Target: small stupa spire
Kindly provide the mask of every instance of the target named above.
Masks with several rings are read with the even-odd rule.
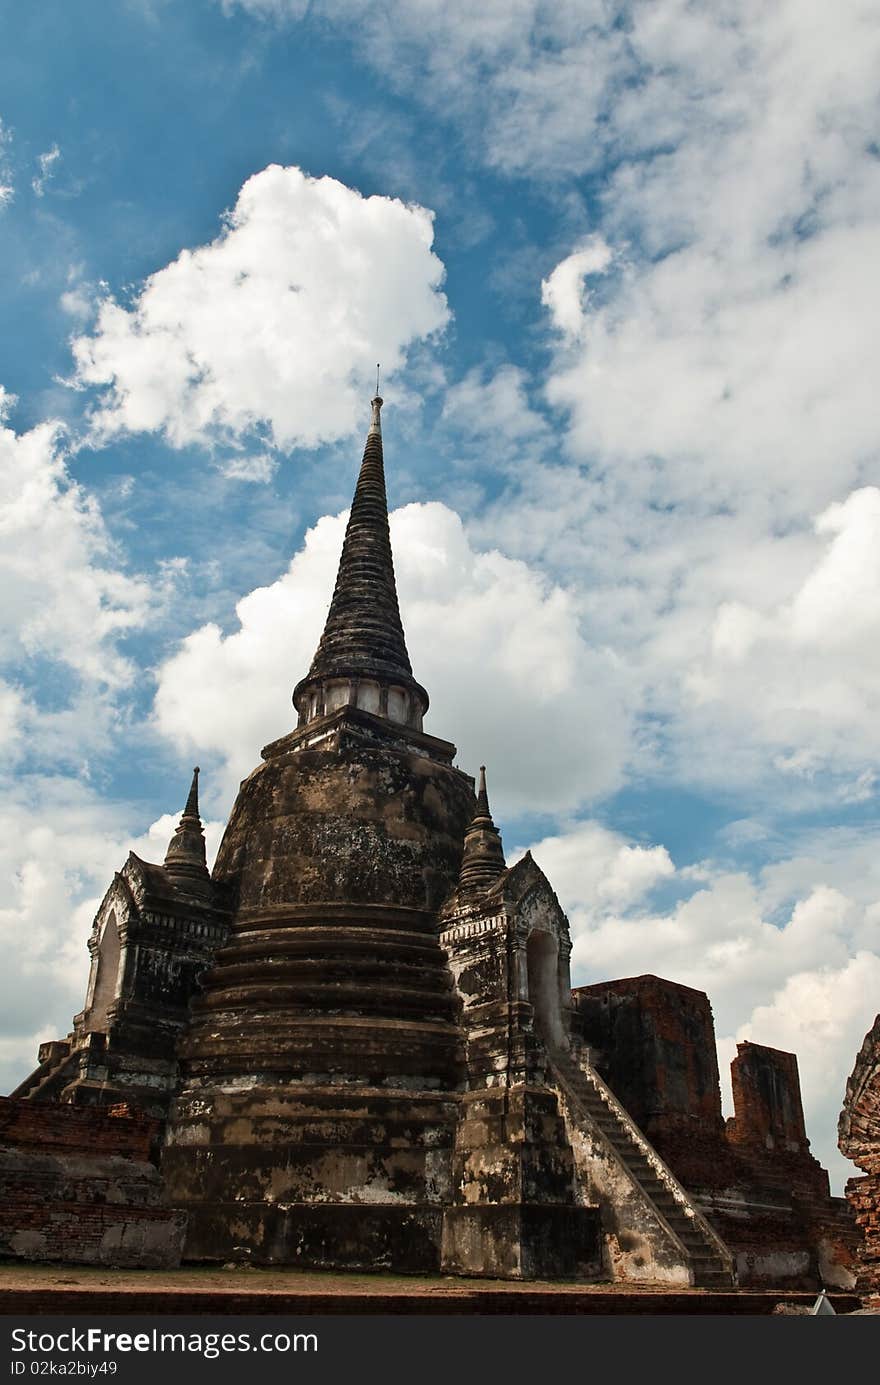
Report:
[[[477,801],[477,818],[483,817],[486,818],[491,822],[491,812],[489,807],[486,780],[486,766],[481,766],[479,772],[479,777]]]
[[[372,683],[378,715],[386,715],[389,688],[403,689],[410,703],[404,721],[419,728],[428,704],[428,694],[413,677],[399,609],[390,539],[381,425],[382,398],[379,394],[377,366],[377,392],[371,401],[371,418],[343,544],[334,591],[322,636],[307,676],[298,683],[292,696],[302,721],[310,721],[340,702],[331,698],[331,684],[349,686],[344,701],[357,702],[357,682]]]
[[[198,779],[200,772],[200,767],[196,766],[193,771],[193,776],[183,815],[185,817],[193,817],[198,820],[201,826],[198,793]]]
[[[506,869],[506,865],[501,836],[494,823],[488,801],[485,766],[481,766],[480,771],[475,815],[466,831],[459,880],[458,894],[460,898],[468,899],[485,892],[500,876]]]
[[[177,828],[171,839],[164,861],[165,870],[181,888],[194,889],[201,893],[210,888],[210,875],[207,868],[204,833],[199,811],[198,782],[200,770],[198,766],[193,770],[193,777],[182,816]]]

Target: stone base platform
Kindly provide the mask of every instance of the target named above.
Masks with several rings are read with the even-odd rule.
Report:
[[[443,1263],[459,1274],[532,1280],[541,1278],[595,1280],[601,1277],[603,1264],[601,1216],[598,1208],[528,1204],[499,1205],[447,1208],[443,1225]]]
[[[192,1206],[188,1213],[186,1260],[217,1265],[222,1258],[217,1248],[223,1247],[229,1261],[258,1267],[289,1266],[294,1269],[383,1271],[393,1266],[398,1273],[429,1274],[439,1269],[443,1208],[338,1203],[277,1205],[240,1203]]]

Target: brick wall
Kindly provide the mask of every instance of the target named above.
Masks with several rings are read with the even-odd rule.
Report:
[[[845,1192],[863,1237],[860,1253],[859,1288],[869,1296],[866,1302],[880,1308],[880,1014],[864,1041],[849,1079],[839,1125],[839,1146],[843,1154],[855,1162],[868,1176],[849,1179]]]
[[[160,1124],[123,1106],[100,1109],[0,1098],[0,1255],[26,1260],[169,1269],[179,1264],[186,1216],[162,1205],[162,1182],[151,1156],[161,1132]]]
[[[743,1043],[731,1068],[736,1116],[725,1123],[722,1117],[713,1017],[706,994],[648,974],[579,988],[572,992],[573,1026],[592,1050],[593,1060],[619,1099],[682,1184],[696,1198],[736,1257],[741,1284],[784,1283],[805,1287],[827,1283],[845,1287],[851,1284],[857,1231],[844,1202],[830,1197],[827,1174],[811,1155],[805,1131],[796,1056],[757,1044]]]
[[[718,1137],[723,1130],[719,1079],[712,1012],[708,997],[702,992],[650,975],[580,987],[572,992],[575,1025],[579,1027],[587,1044],[596,1049],[597,1066],[631,1116],[652,1140],[687,1131]]]
[[[877,1298],[880,1307],[880,1236],[880,1175],[874,1174],[848,1180],[845,1191],[846,1198],[853,1210],[863,1238],[859,1253],[859,1290]]]
[[[22,1149],[114,1154],[121,1157],[149,1161],[161,1129],[160,1123],[122,1105],[99,1109],[0,1097],[0,1146],[9,1145]]]
[[[730,1066],[735,1116],[728,1124],[728,1137],[733,1143],[752,1145],[760,1148],[785,1150],[792,1153],[806,1152],[809,1146],[806,1134],[796,1055],[749,1042],[737,1043],[737,1055]]]

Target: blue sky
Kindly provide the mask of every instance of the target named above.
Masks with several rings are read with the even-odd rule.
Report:
[[[160,859],[198,760],[213,844],[261,745],[291,726],[290,691],[308,664],[326,610],[378,360],[383,361],[384,426],[399,587],[414,670],[433,696],[429,728],[457,742],[464,769],[488,762],[493,804],[511,854],[531,846],[571,914],[576,982],[651,971],[709,991],[723,1071],[743,1037],[798,1052],[812,1146],[840,1181],[834,1129],[847,1074],[880,1002],[880,867],[877,863],[880,539],[876,381],[880,168],[876,82],[880,21],[855,0],[706,3],[508,0],[476,7],[457,0],[132,0],[6,7],[0,51],[0,248],[4,609],[0,629],[0,741],[4,794],[2,933],[7,961],[0,1067],[6,1087],[30,1069],[37,1040],[65,1032],[82,999],[89,919],[129,848]]]

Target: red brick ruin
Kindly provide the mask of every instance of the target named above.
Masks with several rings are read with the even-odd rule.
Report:
[[[880,1014],[866,1036],[847,1084],[845,1101],[839,1124],[839,1145],[841,1152],[863,1170],[864,1176],[848,1180],[845,1192],[862,1235],[859,1257],[858,1289],[865,1295],[870,1306],[880,1309]]]
[[[830,1197],[828,1174],[810,1153],[805,1128],[796,1055],[752,1043],[739,1043],[731,1068],[734,1117],[723,1119],[713,1020],[709,999],[704,993],[650,975],[577,988],[573,993],[574,1012],[593,1062],[667,1164],[703,1207],[726,1244],[735,1252],[740,1286],[780,1283],[848,1288],[853,1284],[857,1234],[844,1199]]]
[[[0,1098],[0,1250],[18,1258],[111,1266],[135,1264],[145,1268],[171,1268],[180,1262],[186,1216],[164,1206],[160,1176],[156,1167],[162,1124],[123,1105],[100,1108]]]

